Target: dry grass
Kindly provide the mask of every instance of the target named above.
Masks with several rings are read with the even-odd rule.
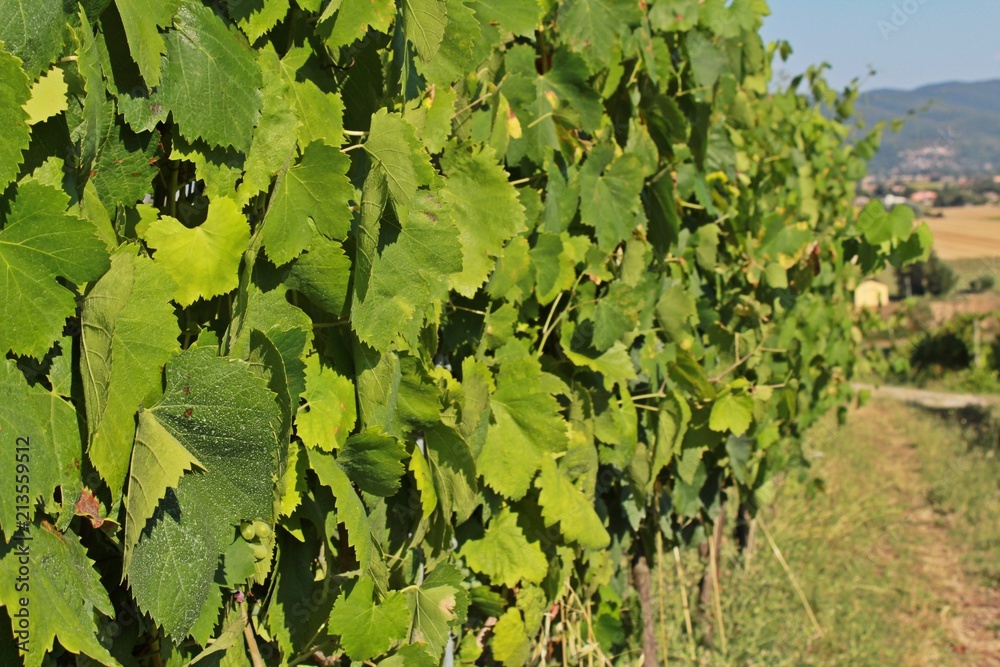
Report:
[[[699,645],[696,664],[690,658],[676,573],[666,572],[666,614],[670,648],[669,665],[1000,665],[1000,594],[990,562],[1000,562],[1000,462],[980,449],[970,449],[958,425],[896,403],[878,403],[852,413],[848,426],[838,429],[831,419],[814,428],[806,451],[826,483],[825,493],[809,494],[809,484],[789,479],[764,515],[774,538],[824,631],[819,638],[788,574],[759,534],[749,569],[730,541],[724,551],[722,597],[729,652]],[[690,553],[684,565],[692,581],[702,565]]]

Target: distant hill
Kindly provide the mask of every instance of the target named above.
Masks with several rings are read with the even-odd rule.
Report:
[[[952,82],[925,86],[912,91],[890,90],[886,89],[867,92],[860,97],[856,106],[857,116],[869,123],[905,117],[906,124],[899,133],[884,132],[882,146],[871,167],[875,174],[910,173],[975,174],[985,172],[1000,173],[1000,79],[990,81],[970,83]]]

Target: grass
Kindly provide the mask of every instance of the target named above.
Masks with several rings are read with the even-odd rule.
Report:
[[[971,438],[954,439],[945,446],[919,448],[925,476],[930,483],[929,499],[936,510],[948,517],[953,534],[968,546],[966,561],[969,570],[987,586],[1000,587],[1000,474],[1000,428],[997,415],[974,415],[962,419],[970,424]]]
[[[953,292],[967,289],[971,281],[982,276],[992,276],[994,280],[994,287],[992,291],[1000,291],[1000,258],[995,257],[987,258],[963,259],[950,260],[946,262],[955,272],[957,276],[956,286]]]
[[[814,428],[806,448],[816,473],[826,480],[824,492],[814,494],[808,480],[787,479],[762,516],[824,630],[818,638],[790,578],[758,530],[749,564],[728,539],[723,551],[722,606],[729,655],[722,656],[718,647],[697,646],[698,661],[691,661],[689,638],[685,633],[678,576],[673,568],[660,571],[666,590],[662,630],[668,635],[668,664],[737,665],[934,665],[967,664],[944,619],[953,605],[941,585],[944,578],[968,578],[972,583],[996,584],[1000,575],[1000,478],[996,433],[984,428],[972,435],[959,424],[899,404],[884,403],[853,412],[847,426],[839,429],[831,419]],[[691,604],[697,608],[694,584],[703,567],[694,553],[685,558]],[[950,556],[956,572],[943,572],[934,559]]]

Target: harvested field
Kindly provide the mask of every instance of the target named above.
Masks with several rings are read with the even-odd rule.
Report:
[[[944,218],[926,218],[935,238],[934,248],[939,257],[946,260],[994,257],[1000,257],[1000,206],[976,206],[974,207],[958,207],[939,209],[944,213]]]

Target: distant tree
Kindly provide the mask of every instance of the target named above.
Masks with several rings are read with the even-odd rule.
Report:
[[[968,291],[975,293],[981,293],[993,289],[995,282],[994,276],[989,274],[984,274],[972,279],[969,283]]]
[[[968,203],[968,193],[965,191],[950,184],[946,184],[941,190],[936,204],[941,207],[950,207],[963,206]]]
[[[901,269],[897,269],[896,274],[899,293],[905,296],[917,296],[927,294],[939,296],[948,292],[955,286],[957,279],[955,272],[932,251],[927,262],[918,262]]]

